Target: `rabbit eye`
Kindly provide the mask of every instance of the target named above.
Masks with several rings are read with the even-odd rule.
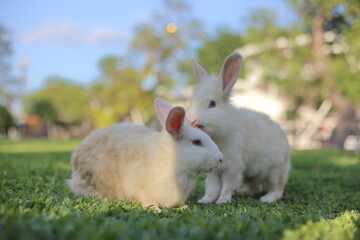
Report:
[[[216,106],[216,102],[213,100],[212,99],[209,103],[209,104],[208,108],[212,108]]]
[[[192,144],[196,146],[202,146],[202,143],[200,139],[194,139],[196,140],[192,140]]]

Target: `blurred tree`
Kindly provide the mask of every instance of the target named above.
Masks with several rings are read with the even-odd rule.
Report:
[[[305,104],[317,108],[324,99],[330,99],[335,107],[340,113],[341,117],[338,125],[334,130],[329,145],[333,147],[342,148],[347,135],[358,133],[358,126],[354,105],[359,105],[360,100],[357,94],[360,90],[359,71],[359,46],[360,36],[359,26],[360,2],[351,0],[340,2],[333,0],[326,1],[320,0],[304,1],[286,0],[299,15],[299,20],[286,28],[279,28],[276,24],[275,14],[261,9],[250,14],[249,19],[250,25],[243,37],[243,41],[247,43],[245,47],[240,49],[248,54],[246,61],[256,60],[258,67],[262,68],[265,82],[274,82],[283,89],[293,104],[289,117],[296,118],[299,107]]]
[[[141,72],[142,74],[140,77],[144,79],[150,79],[154,81],[153,85],[169,87],[173,85],[176,71],[176,65],[182,59],[189,58],[191,48],[194,46],[194,42],[198,42],[201,38],[203,32],[200,21],[193,17],[189,8],[185,1],[179,0],[163,0],[164,8],[160,11],[155,12],[151,21],[139,24],[136,30],[132,43],[132,47],[136,52],[144,55],[144,61]]]
[[[293,24],[286,28],[279,28],[277,25],[276,13],[269,9],[259,8],[250,13],[246,20],[249,25],[243,37],[244,44],[247,49],[241,49],[247,52],[247,56],[246,61],[250,62],[254,60],[257,64],[253,65],[260,69],[264,75],[263,80],[267,83],[276,83],[291,100],[292,104],[292,108],[289,112],[288,117],[292,119],[297,118],[297,112],[299,107],[306,102],[317,106],[319,100],[317,93],[313,94],[312,89],[318,88],[311,83],[313,82],[304,81],[304,77],[301,73],[311,54],[306,47],[306,38],[301,27],[298,23]],[[301,35],[303,39],[301,44],[294,44],[295,39]]]
[[[13,80],[10,74],[10,66],[9,59],[12,52],[11,49],[10,35],[9,30],[4,27],[5,26],[0,25],[0,104],[1,104],[8,107],[8,109],[11,105],[11,103],[13,98],[11,90],[8,88],[10,88],[12,84],[12,80]]]
[[[70,81],[57,77],[48,78],[44,88],[24,98],[24,104],[27,112],[31,112],[31,106],[35,106],[39,104],[47,105],[49,111],[51,103],[56,113],[56,115],[60,121],[68,122],[74,124],[79,124],[83,121],[90,118],[89,101],[87,90],[83,87],[70,82]],[[51,119],[54,115],[51,112]]]
[[[259,40],[266,41],[272,40],[280,35],[289,35],[288,30],[280,29],[277,25],[276,13],[272,10],[267,8],[258,8],[249,13],[249,15],[245,17],[243,21],[247,23],[248,27],[244,36],[244,42],[249,43],[258,42]]]
[[[206,41],[202,47],[198,51],[198,60],[205,69],[211,74],[218,74],[220,70],[222,64],[224,60],[230,53],[234,51],[241,46],[243,42],[239,34],[236,34],[229,31],[219,31],[215,39],[210,40]]]
[[[0,130],[2,130],[2,129],[7,133],[10,127],[14,125],[14,122],[11,114],[5,106],[1,106],[0,104]]]
[[[90,90],[91,102],[91,109],[94,122],[97,128],[102,128],[120,121],[126,120],[126,118],[130,116],[132,121],[139,124],[143,124],[143,121],[147,121],[154,115],[153,104],[153,99],[154,95],[152,90],[146,91],[141,87],[142,79],[140,73],[133,68],[122,65],[123,61],[121,59],[114,57],[106,57],[100,63],[100,67],[102,72],[102,76],[99,82],[92,86]]]
[[[31,102],[29,108],[30,106],[29,112],[30,114],[34,114],[42,117],[43,121],[43,123],[42,123],[46,130],[45,134],[52,137],[50,133],[50,131],[52,125],[53,127],[56,122],[57,118],[57,113],[54,106],[50,100],[46,99],[37,99]]]
[[[9,111],[13,111],[22,93],[22,88],[24,85],[27,63],[25,60],[19,61],[19,65],[20,71],[18,76],[13,75],[11,66],[10,59],[12,53],[11,34],[10,30],[0,24],[0,104],[6,106]]]
[[[53,105],[48,99],[38,99],[40,100],[36,100],[31,103],[29,113],[34,114],[41,116],[44,120],[44,122],[48,125],[54,124],[57,118],[57,113],[54,106]]]
[[[353,92],[360,92],[360,69],[359,64],[360,60],[359,53],[360,49],[359,45],[360,37],[360,2],[355,0],[342,1],[330,0],[322,0],[304,1],[288,0],[289,4],[296,10],[303,20],[303,25],[306,29],[310,29],[311,39],[311,56],[308,60],[308,64],[311,68],[311,79],[319,82],[323,87],[323,97],[330,98],[333,104],[339,111],[341,116],[338,123],[333,132],[328,144],[331,147],[343,149],[346,137],[351,134],[359,134],[359,121],[356,116],[355,104],[359,105],[360,101],[358,95]]]

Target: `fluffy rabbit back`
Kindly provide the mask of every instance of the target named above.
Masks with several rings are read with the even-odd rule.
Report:
[[[103,198],[128,200],[129,190],[132,191],[131,184],[132,179],[137,177],[142,173],[135,173],[140,170],[134,166],[138,163],[146,164],[152,160],[153,156],[153,149],[156,138],[156,133],[150,129],[129,123],[122,123],[113,125],[101,130],[94,131],[88,136],[84,140],[74,151],[71,158],[71,162],[73,171],[72,178],[69,182],[70,187],[76,194],[86,196],[98,196]]]

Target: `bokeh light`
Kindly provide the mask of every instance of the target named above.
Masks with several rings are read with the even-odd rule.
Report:
[[[167,32],[171,34],[176,32],[177,30],[177,25],[174,23],[169,23],[168,25],[167,23],[166,30]]]

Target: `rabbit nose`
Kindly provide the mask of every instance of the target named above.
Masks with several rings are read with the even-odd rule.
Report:
[[[223,161],[222,157],[221,159],[220,157],[219,162],[222,163]]]
[[[197,121],[195,120],[191,122],[191,124],[193,127],[197,127],[198,125]]]
[[[203,128],[203,126],[199,124],[195,119],[191,124],[193,127],[201,129]]]

